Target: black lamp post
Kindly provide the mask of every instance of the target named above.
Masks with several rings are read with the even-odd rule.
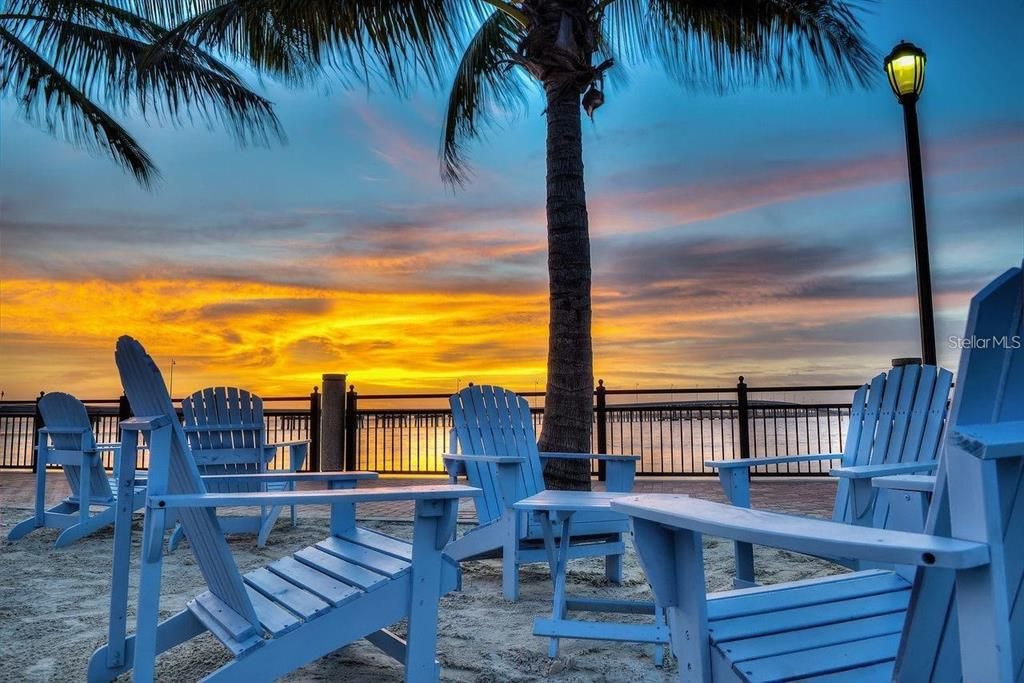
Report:
[[[920,328],[923,363],[936,365],[936,346],[929,257],[923,187],[921,154],[916,104],[923,89],[926,57],[921,49],[908,42],[900,42],[886,58],[884,64],[890,85],[899,102],[903,104],[912,207],[917,280],[920,316]]]

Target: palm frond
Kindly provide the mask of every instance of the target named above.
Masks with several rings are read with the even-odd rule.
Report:
[[[208,12],[223,4],[226,0],[109,0],[136,15],[144,16],[164,26],[175,26],[197,15]],[[46,0],[48,1],[61,2],[66,0]]]
[[[96,0],[81,0],[68,7],[61,7],[49,0],[50,7],[39,7],[40,0],[18,0],[23,9],[46,9],[46,14],[29,12],[4,15],[4,24],[91,100],[101,101],[122,112],[136,109],[146,118],[152,113],[158,120],[175,124],[200,119],[209,125],[219,123],[242,143],[268,144],[271,139],[283,140],[283,133],[269,101],[249,90],[229,68],[211,56],[186,44],[178,50],[161,54],[159,59],[147,60],[151,43],[167,33],[162,27]]]
[[[723,91],[750,84],[764,84],[781,87],[807,83],[814,74],[829,87],[844,85],[869,86],[877,74],[877,59],[865,36],[857,15],[858,5],[840,0],[741,0],[730,2],[714,0],[613,0],[605,8],[610,34],[625,57],[632,62],[658,61],[678,81],[693,88]]]
[[[167,34],[167,30],[163,25],[125,7],[135,5],[134,0],[10,0],[7,13],[19,13],[65,20],[106,29],[119,35],[132,36],[150,44]],[[237,76],[225,65],[207,53],[197,49],[188,43],[182,45],[190,57],[205,66],[237,80]]]
[[[177,41],[187,41],[199,47],[220,49],[261,71],[288,79],[299,79],[323,68],[331,68],[352,81],[369,84],[379,79],[403,92],[420,76],[432,85],[440,84],[473,26],[478,26],[484,15],[480,4],[463,0],[412,0],[392,1],[368,0],[305,0],[301,2],[282,2],[275,0],[195,0],[187,4],[198,12],[186,18],[155,46],[159,49],[176,49]],[[173,1],[134,0],[156,6],[155,16],[176,17]]]
[[[504,11],[494,11],[483,23],[466,48],[455,72],[448,100],[441,143],[441,170],[443,179],[450,184],[463,184],[467,179],[468,169],[464,156],[464,142],[481,136],[483,127],[493,123],[498,109],[507,113],[517,113],[525,110],[528,85],[512,60],[516,55],[516,43],[520,25]]]
[[[149,188],[160,175],[151,159],[126,130],[75,86],[48,62],[7,29],[0,25],[0,94],[13,95],[17,98],[21,112],[26,119],[40,125],[49,132],[93,153],[108,155],[133,174],[140,184]]]

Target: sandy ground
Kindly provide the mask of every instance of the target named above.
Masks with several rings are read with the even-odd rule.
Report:
[[[563,640],[559,659],[547,658],[547,639],[531,635],[534,618],[550,615],[551,583],[546,565],[531,565],[521,571],[521,599],[515,604],[502,599],[500,587],[500,559],[464,562],[463,590],[444,597],[440,606],[438,647],[444,681],[504,682],[535,681],[677,681],[677,673],[671,659],[662,670],[653,666],[653,645]],[[89,655],[105,642],[109,601],[112,532],[109,528],[60,551],[51,547],[58,532],[43,528],[14,543],[0,540],[0,681],[83,681]],[[403,667],[363,641],[346,647],[287,676],[287,681],[401,681]],[[265,549],[256,548],[253,536],[233,537],[230,544],[242,571],[251,570],[327,536],[327,520],[324,514],[304,515],[295,529],[280,520]],[[620,587],[605,580],[602,560],[576,560],[569,567],[569,592],[616,598],[651,599],[648,586],[631,547],[625,562],[625,581]],[[195,681],[229,660],[227,651],[207,633],[160,656],[157,671],[160,681]],[[170,616],[205,587],[187,544],[166,558],[163,566],[162,617]],[[759,582],[775,583],[842,571],[825,562],[779,551],[756,549]],[[705,555],[708,590],[730,589],[733,570],[732,544],[716,539],[705,539]],[[0,509],[0,537],[4,538],[12,525],[29,514],[27,509]],[[369,522],[365,525],[407,539],[413,526],[400,522]],[[130,610],[134,608],[138,577],[137,562],[133,564]],[[135,515],[135,553],[141,533],[142,517]],[[585,614],[585,618],[606,619],[609,615]],[[394,629],[404,635],[403,623]]]

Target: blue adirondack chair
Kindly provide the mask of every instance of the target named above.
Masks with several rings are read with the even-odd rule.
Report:
[[[443,454],[453,484],[464,473],[471,485],[484,491],[476,503],[478,526],[452,542],[447,552],[459,561],[501,550],[503,559],[503,595],[512,602],[518,598],[518,567],[523,564],[549,562],[543,543],[544,530],[540,524],[513,508],[515,502],[544,490],[542,460],[555,458],[566,459],[604,460],[607,468],[607,490],[626,493],[632,489],[638,456],[539,452],[528,401],[501,387],[468,386],[449,399],[453,414],[454,432],[461,452]],[[568,549],[568,559],[605,556],[607,577],[618,584],[622,578],[623,535],[629,529],[623,516],[607,512],[582,512],[575,516],[572,541]]]
[[[102,453],[119,450],[118,443],[101,444],[96,442],[86,408],[78,399],[68,393],[54,392],[41,397],[38,406],[45,427],[38,431],[35,510],[33,516],[15,525],[8,535],[8,540],[17,540],[36,528],[62,529],[55,542],[55,547],[62,547],[114,523],[116,495],[102,461]],[[47,466],[60,465],[71,493],[55,506],[45,510]],[[129,501],[132,511],[141,508],[145,499],[145,486],[134,485],[129,493]],[[93,513],[91,507],[101,507],[100,511]]]
[[[630,515],[639,556],[657,597],[667,608],[673,649],[679,660],[680,681],[871,681],[1005,683],[1021,680],[1024,658],[1024,559],[1020,543],[1024,527],[1024,350],[1012,343],[1024,334],[1024,276],[1019,268],[1004,273],[972,299],[966,336],[978,340],[1009,339],[1009,346],[966,348],[962,352],[955,392],[925,534],[862,527],[663,495],[629,497],[612,501],[612,507]],[[772,586],[736,590],[705,596],[701,534],[708,534],[805,553],[854,558],[895,565],[894,571],[873,570]]]
[[[881,373],[859,388],[853,396],[844,452],[755,458],[721,461],[706,461],[704,465],[718,470],[720,484],[732,504],[750,508],[750,469],[792,463],[841,460],[843,466],[831,469],[830,474],[839,478],[832,517],[832,521],[882,528],[887,526],[892,496],[879,494],[871,482],[877,477],[934,471],[946,415],[952,372],[933,366],[912,364],[895,367],[887,373]],[[753,585],[753,556],[750,544],[736,543],[737,587]],[[917,529],[904,529],[919,531],[923,529],[923,516]]]
[[[300,440],[267,444],[262,398],[246,390],[233,387],[208,387],[196,392],[181,401],[185,433],[201,475],[220,475],[265,473],[278,448],[288,449],[288,472],[297,472],[305,461],[310,440]],[[256,533],[258,547],[263,547],[282,510],[282,506],[262,507],[259,515],[221,517],[221,525],[226,533]],[[265,483],[228,480],[207,480],[207,492],[256,492],[294,490],[294,482],[282,481]],[[185,534],[178,524],[168,543],[169,550],[173,551]],[[296,525],[296,508],[293,504],[291,508],[291,525]]]
[[[108,681],[131,669],[135,681],[152,681],[156,655],[208,630],[235,658],[208,676],[207,681],[270,681],[363,637],[405,665],[405,681],[437,681],[440,669],[435,657],[438,602],[441,595],[456,586],[458,566],[441,552],[455,525],[458,498],[478,493],[465,486],[418,486],[353,490],[356,480],[376,477],[373,473],[254,474],[235,477],[257,481],[321,481],[335,490],[249,493],[208,493],[157,367],[136,340],[122,336],[115,355],[124,389],[136,417],[122,423],[123,444],[119,488],[129,488],[141,432],[146,434],[151,453],[140,571],[135,635],[126,637],[131,528],[128,508],[120,506],[116,522],[109,639],[89,660],[88,681]],[[326,504],[331,506],[330,535],[322,541],[248,573],[241,574],[231,554],[215,511],[217,507]],[[178,514],[207,588],[175,615],[159,622],[163,532],[168,514]],[[356,526],[354,506],[358,501],[415,500],[414,538],[411,543]],[[385,628],[408,618],[407,643]]]

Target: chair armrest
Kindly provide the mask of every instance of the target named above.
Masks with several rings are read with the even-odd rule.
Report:
[[[305,473],[287,472],[275,472],[271,473],[246,473],[219,475],[202,475],[204,481],[222,482],[243,481],[268,483],[280,481],[301,482],[299,481],[320,482],[377,480],[379,475],[375,472],[309,472]]]
[[[708,460],[704,462],[704,466],[715,469],[748,468],[791,463],[824,461],[828,460],[841,460],[844,455],[840,453],[830,453],[826,454],[817,454],[762,457],[741,459],[718,461]]]
[[[951,438],[953,446],[979,459],[996,459],[1014,457],[1024,457],[1024,421],[1011,421],[988,424],[962,426],[953,431]]]
[[[516,464],[524,462],[526,459],[518,456],[498,456],[458,454],[444,453],[442,457],[444,461],[461,462],[470,462],[500,464]]]
[[[157,415],[155,416],[146,416],[134,417],[124,420],[119,423],[120,428],[125,431],[147,431],[154,430],[167,425],[171,423],[170,417],[166,415]]]
[[[606,466],[606,490],[610,492],[627,493],[631,491],[634,485],[637,463],[640,459],[640,456],[628,454],[622,455],[552,452],[541,452],[539,455],[542,461],[550,459],[565,460],[594,460],[603,461]]]
[[[268,444],[264,444],[265,452],[265,456],[274,457],[278,448],[287,448],[289,452],[289,467],[287,471],[292,472],[296,472],[301,469],[308,454],[309,448],[311,441],[308,439],[302,439]]]
[[[310,439],[301,439],[299,440],[285,441],[265,444],[265,447],[270,448],[278,448],[293,447],[303,445],[308,445],[311,443]]]
[[[37,432],[50,435],[79,435],[91,432],[92,431],[91,427],[42,427]]]
[[[427,485],[421,486],[387,487],[314,491],[297,491],[237,493],[173,494],[150,496],[146,506],[160,508],[187,508],[296,505],[311,504],[327,504],[417,500],[439,500],[478,496],[482,491],[477,488],[461,485]]]
[[[640,460],[642,456],[626,454],[609,454],[577,453],[555,452],[540,452],[538,456],[542,459],[585,460],[616,461],[630,461],[635,462]]]
[[[851,479],[869,479],[883,476],[914,473],[934,470],[937,466],[937,461],[906,463],[900,463],[833,468],[830,472],[830,476]]]
[[[873,478],[871,482],[873,487],[882,489],[902,491],[914,491],[932,493],[934,490],[936,479],[935,475],[893,475]]]
[[[962,569],[981,566],[989,562],[989,550],[986,544],[930,535],[879,529],[737,507],[693,498],[661,494],[617,498],[610,503],[613,509],[632,517],[657,523],[670,528],[691,530],[699,533],[811,555],[865,560],[886,563],[944,567],[954,569]]]

